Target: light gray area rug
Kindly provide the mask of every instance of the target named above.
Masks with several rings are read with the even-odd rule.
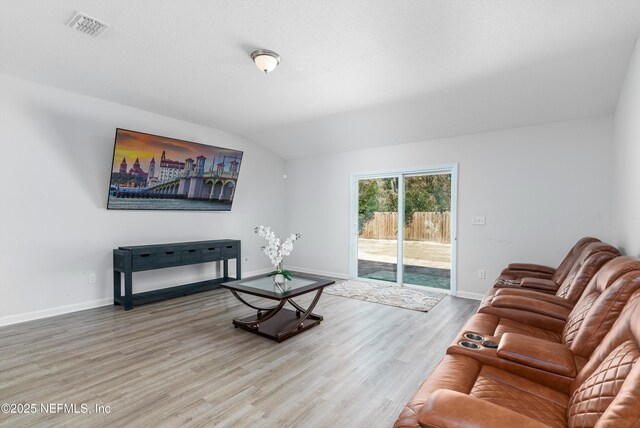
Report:
[[[385,284],[352,280],[348,280],[326,287],[323,291],[329,294],[346,297],[413,310],[427,312],[433,308],[445,295],[445,294],[405,287],[401,287],[394,284]]]

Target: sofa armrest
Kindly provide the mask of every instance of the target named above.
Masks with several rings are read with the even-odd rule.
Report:
[[[524,271],[536,272],[545,274],[552,275],[556,272],[556,268],[551,267],[537,264],[525,263],[513,263],[508,265],[507,269],[511,270]]]
[[[556,282],[550,279],[536,278],[529,277],[525,277],[520,281],[520,286],[525,289],[530,289],[537,290],[550,293],[554,293],[558,290],[559,286]]]
[[[554,318],[559,320],[566,321],[571,310],[563,306],[557,305],[557,304],[538,299],[514,295],[510,295],[496,294],[491,303],[491,306],[495,308],[504,308],[524,311],[539,314],[547,317]]]
[[[555,305],[562,306],[570,310],[576,305],[567,299],[553,295],[537,291],[530,289],[523,289],[522,287],[510,289],[508,288],[501,289],[496,291],[495,296],[503,296],[510,295],[530,298],[555,304]]]
[[[501,338],[497,351],[497,355],[501,358],[505,359],[534,368],[568,377],[574,377],[578,374],[573,354],[568,347],[563,344],[551,342],[517,333],[505,333]]]
[[[529,277],[539,278],[544,279],[552,279],[552,275],[544,273],[527,271],[521,271],[506,269],[504,269],[498,277],[496,282],[505,281],[515,281],[519,282],[522,278]]]
[[[488,427],[497,428],[538,428],[546,426],[533,419],[501,406],[466,394],[450,390],[441,389],[433,392],[418,413],[418,421],[422,427],[451,428],[455,427],[478,428]]]

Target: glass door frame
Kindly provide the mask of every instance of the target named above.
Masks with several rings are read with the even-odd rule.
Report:
[[[404,265],[403,261],[404,241],[404,220],[400,214],[404,212],[404,176],[451,174],[451,265],[449,294],[457,296],[457,198],[458,176],[458,163],[453,163],[424,167],[399,169],[361,173],[351,173],[350,178],[350,216],[349,265],[349,277],[366,281],[371,281],[371,279],[358,277],[358,240],[359,234],[358,215],[359,191],[358,182],[363,179],[398,178],[398,214],[397,264],[396,281],[397,285],[413,286],[409,284],[403,284]],[[415,286],[415,287],[426,288],[423,286]]]

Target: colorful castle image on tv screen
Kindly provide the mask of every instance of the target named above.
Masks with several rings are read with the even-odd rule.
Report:
[[[234,198],[243,152],[165,137],[121,129],[116,129],[116,135],[107,209],[162,210],[193,210],[226,211],[230,210]]]

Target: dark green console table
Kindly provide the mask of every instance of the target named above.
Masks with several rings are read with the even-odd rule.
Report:
[[[134,307],[132,306],[209,290],[218,287],[220,283],[241,279],[241,244],[239,240],[225,240],[204,241],[135,246],[124,246],[113,250],[114,288],[114,305],[122,305],[126,311]],[[167,288],[133,294],[133,272],[137,272],[157,269],[219,261],[223,261],[223,277]],[[236,273],[234,279],[228,276],[228,262],[231,258],[236,260]],[[122,293],[122,285],[121,278],[124,273],[124,297]]]

